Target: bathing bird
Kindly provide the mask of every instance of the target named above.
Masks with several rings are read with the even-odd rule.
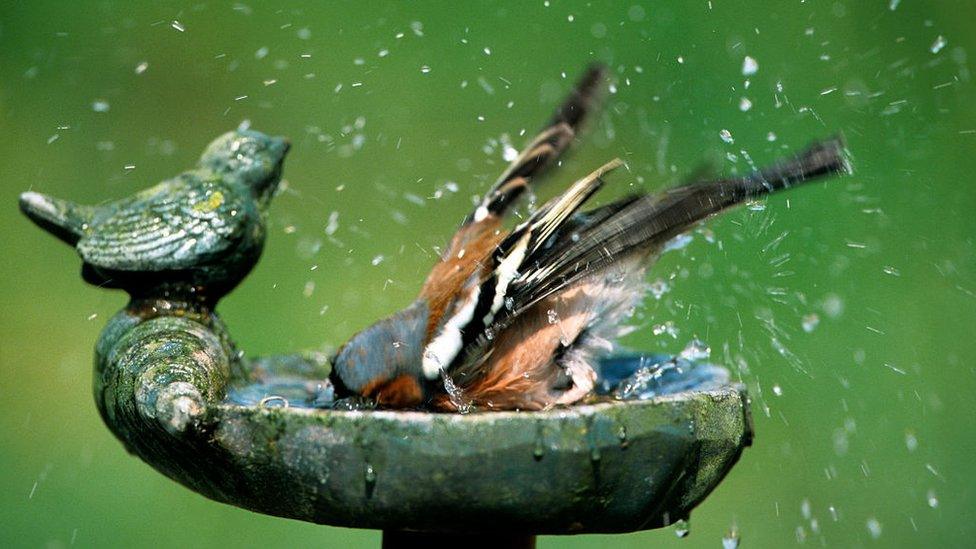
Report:
[[[425,281],[416,300],[406,308],[362,330],[340,347],[334,357],[332,378],[339,395],[369,399],[389,408],[420,408],[456,412],[476,410],[537,410],[576,403],[592,393],[599,374],[599,360],[623,332],[627,317],[648,291],[644,275],[668,243],[705,219],[735,205],[818,178],[850,171],[844,145],[840,137],[820,141],[794,156],[743,176],[690,182],[655,194],[636,193],[584,211],[583,207],[624,163],[616,158],[582,178],[509,230],[504,222],[513,205],[556,161],[573,141],[586,114],[592,110],[608,77],[603,66],[589,68],[546,126],[518,155],[461,225]]]
[[[195,168],[126,198],[98,205],[82,205],[34,192],[25,192],[20,197],[20,209],[34,222],[75,248],[83,260],[83,275],[86,281],[96,285],[125,289],[135,297],[148,293],[181,294],[212,304],[240,281],[257,261],[264,239],[267,209],[281,177],[283,161],[289,147],[287,140],[243,128],[225,134],[209,144]]]

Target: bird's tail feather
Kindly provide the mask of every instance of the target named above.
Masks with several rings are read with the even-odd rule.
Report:
[[[25,192],[20,195],[19,204],[21,211],[36,224],[60,239],[73,246],[84,236],[84,232],[90,220],[91,212],[89,207],[80,205],[36,192]]]
[[[535,270],[542,270],[545,276],[535,276],[530,270],[513,282],[510,292],[522,310],[551,294],[571,285],[583,277],[634,253],[652,252],[697,223],[736,204],[822,177],[851,171],[847,153],[842,139],[838,137],[816,143],[791,159],[781,161],[743,177],[722,179],[685,185],[652,195],[633,195],[589,212],[567,222],[540,253],[526,261]]]

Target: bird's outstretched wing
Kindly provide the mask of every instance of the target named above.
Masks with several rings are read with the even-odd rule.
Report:
[[[850,171],[843,143],[839,138],[814,144],[804,152],[746,176],[693,183],[650,195],[633,195],[584,213],[578,211],[583,203],[598,190],[601,176],[615,165],[611,163],[578,182],[561,196],[553,200],[502,240],[479,281],[478,290],[470,292],[470,320],[461,329],[462,343],[446,371],[469,401],[507,408],[537,408],[573,402],[588,393],[596,376],[590,360],[594,351],[616,337],[623,316],[643,297],[644,272],[653,256],[672,238],[710,216],[741,202],[824,176]],[[457,404],[444,397],[437,405],[448,409]]]
[[[119,271],[144,272],[183,270],[204,264],[235,249],[248,230],[260,225],[249,222],[256,213],[253,205],[218,179],[194,172],[189,172],[155,186],[119,203],[104,206],[95,214],[85,235],[78,242],[77,249],[85,262],[97,268]]]
[[[502,217],[533,180],[546,172],[568,148],[586,117],[594,108],[600,96],[601,86],[606,79],[607,71],[603,65],[594,64],[585,71],[574,88],[555,111],[544,129],[525,147],[500,176],[493,187],[470,216],[465,220],[464,226],[482,221],[490,217]]]
[[[525,191],[530,184],[546,172],[569,147],[586,117],[595,107],[607,74],[604,65],[594,64],[587,69],[563,102],[555,111],[543,130],[528,143],[500,176],[493,187],[470,215],[465,219],[442,256],[429,275],[420,295],[429,305],[431,311],[427,335],[433,338],[445,315],[457,305],[457,297],[469,277],[483,265],[503,236],[502,223],[510,208]]]

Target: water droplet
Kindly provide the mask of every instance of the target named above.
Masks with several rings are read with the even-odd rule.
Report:
[[[739,110],[743,112],[747,112],[751,109],[753,105],[751,100],[745,97],[741,97],[739,104]]]
[[[681,519],[676,521],[674,525],[674,532],[678,538],[686,538],[690,533],[690,522],[686,519]]]
[[[810,520],[812,514],[811,504],[808,499],[804,499],[801,503],[801,513],[804,519]]]
[[[428,65],[423,65],[422,67],[421,65],[420,71],[424,74],[430,73],[431,69]]]
[[[326,235],[331,236],[335,234],[339,227],[339,211],[334,211],[329,214],[327,225],[325,229]]]
[[[947,45],[947,41],[945,37],[939,34],[930,47],[930,52],[933,54],[937,54]]]
[[[774,395],[778,396],[782,396],[783,392],[782,388],[778,384],[774,384],[772,388]],[[809,505],[808,502],[807,505]]]
[[[693,235],[686,233],[674,237],[667,242],[663,248],[663,252],[668,252],[682,249],[684,248],[693,241]]]
[[[182,23],[181,23],[177,20],[173,20],[171,23],[171,27],[176,30],[180,32],[184,32],[185,28]]]
[[[364,476],[366,493],[367,497],[371,497],[375,488],[376,483],[377,479],[377,474],[375,470],[371,464],[367,462],[364,468]]]
[[[816,328],[819,324],[820,320],[819,316],[815,313],[810,313],[803,316],[801,320],[802,329],[807,333],[812,333]]]
[[[759,67],[758,63],[755,59],[750,56],[745,56],[742,66],[742,72],[743,76],[751,76],[757,73]]]
[[[102,113],[110,111],[110,105],[107,101],[103,100],[97,100],[92,103],[92,107],[93,111]]]
[[[913,452],[917,449],[918,445],[918,441],[916,436],[913,432],[909,431],[910,432],[906,432],[905,439],[905,443],[907,448],[909,452]]]
[[[657,279],[649,285],[649,289],[651,293],[654,298],[660,300],[670,289],[670,285],[661,278]]]
[[[560,319],[558,313],[554,310],[551,309],[547,311],[547,319],[549,324],[554,324],[558,323]]]
[[[829,294],[824,298],[823,307],[824,312],[831,318],[837,318],[843,313],[844,307],[844,303],[841,297],[835,294]]]
[[[141,62],[136,66],[134,70],[135,74],[140,75],[144,73],[148,68],[149,66],[148,62],[144,61],[142,62]]]
[[[737,528],[733,527],[722,539],[722,545],[723,549],[738,549],[740,542],[740,537]]]
[[[537,461],[543,460],[544,452],[544,435],[543,426],[541,423],[537,425],[537,429],[535,442],[533,450],[533,458]]]
[[[629,447],[629,442],[627,434],[626,426],[621,425],[618,429],[617,435],[620,442],[620,448],[625,449]]]
[[[882,532],[882,525],[876,518],[872,517],[867,520],[866,526],[870,534],[873,539],[877,539],[881,536]]]
[[[939,504],[939,501],[935,492],[934,489],[930,489],[927,493],[926,499],[929,507],[933,508],[937,508]]]
[[[719,133],[721,140],[727,144],[734,144],[734,139],[731,133],[728,129],[722,129]]]
[[[666,321],[665,323],[652,326],[652,332],[655,336],[665,334],[669,335],[673,338],[677,338],[679,332],[675,325],[673,321]]]

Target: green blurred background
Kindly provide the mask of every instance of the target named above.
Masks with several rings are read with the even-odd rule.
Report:
[[[125,303],[125,295],[83,285],[75,253],[29,224],[16,210],[16,194],[29,188],[93,203],[127,194],[190,167],[208,140],[248,119],[255,129],[289,136],[295,145],[286,165],[287,190],[276,200],[266,252],[254,274],[219,308],[241,346],[253,355],[334,346],[370,321],[409,303],[433,260],[434,253],[502,167],[505,143],[519,144],[539,127],[582,66],[594,59],[610,63],[618,80],[606,106],[549,191],[616,155],[628,160],[632,173],[614,178],[616,187],[661,188],[708,160],[723,172],[742,171],[837,131],[846,134],[857,172],[854,177],[805,188],[711,222],[685,249],[667,255],[652,273],[671,288],[659,301],[650,297],[629,346],[677,352],[696,334],[711,346],[715,360],[730,365],[752,391],[757,439],[727,479],[692,516],[690,537],[679,541],[672,531],[540,539],[541,547],[656,546],[717,547],[728,530],[737,528],[745,546],[964,546],[976,537],[976,421],[974,208],[976,204],[976,99],[972,72],[974,4],[962,1],[712,2],[508,2],[504,3],[349,3],[315,7],[313,2],[235,3],[135,2],[3,2],[0,11],[0,404],[0,546],[378,546],[379,534],[271,518],[212,502],[166,479],[127,453],[101,423],[89,394],[92,346],[106,319]],[[759,62],[755,76],[741,74],[745,55]]]

